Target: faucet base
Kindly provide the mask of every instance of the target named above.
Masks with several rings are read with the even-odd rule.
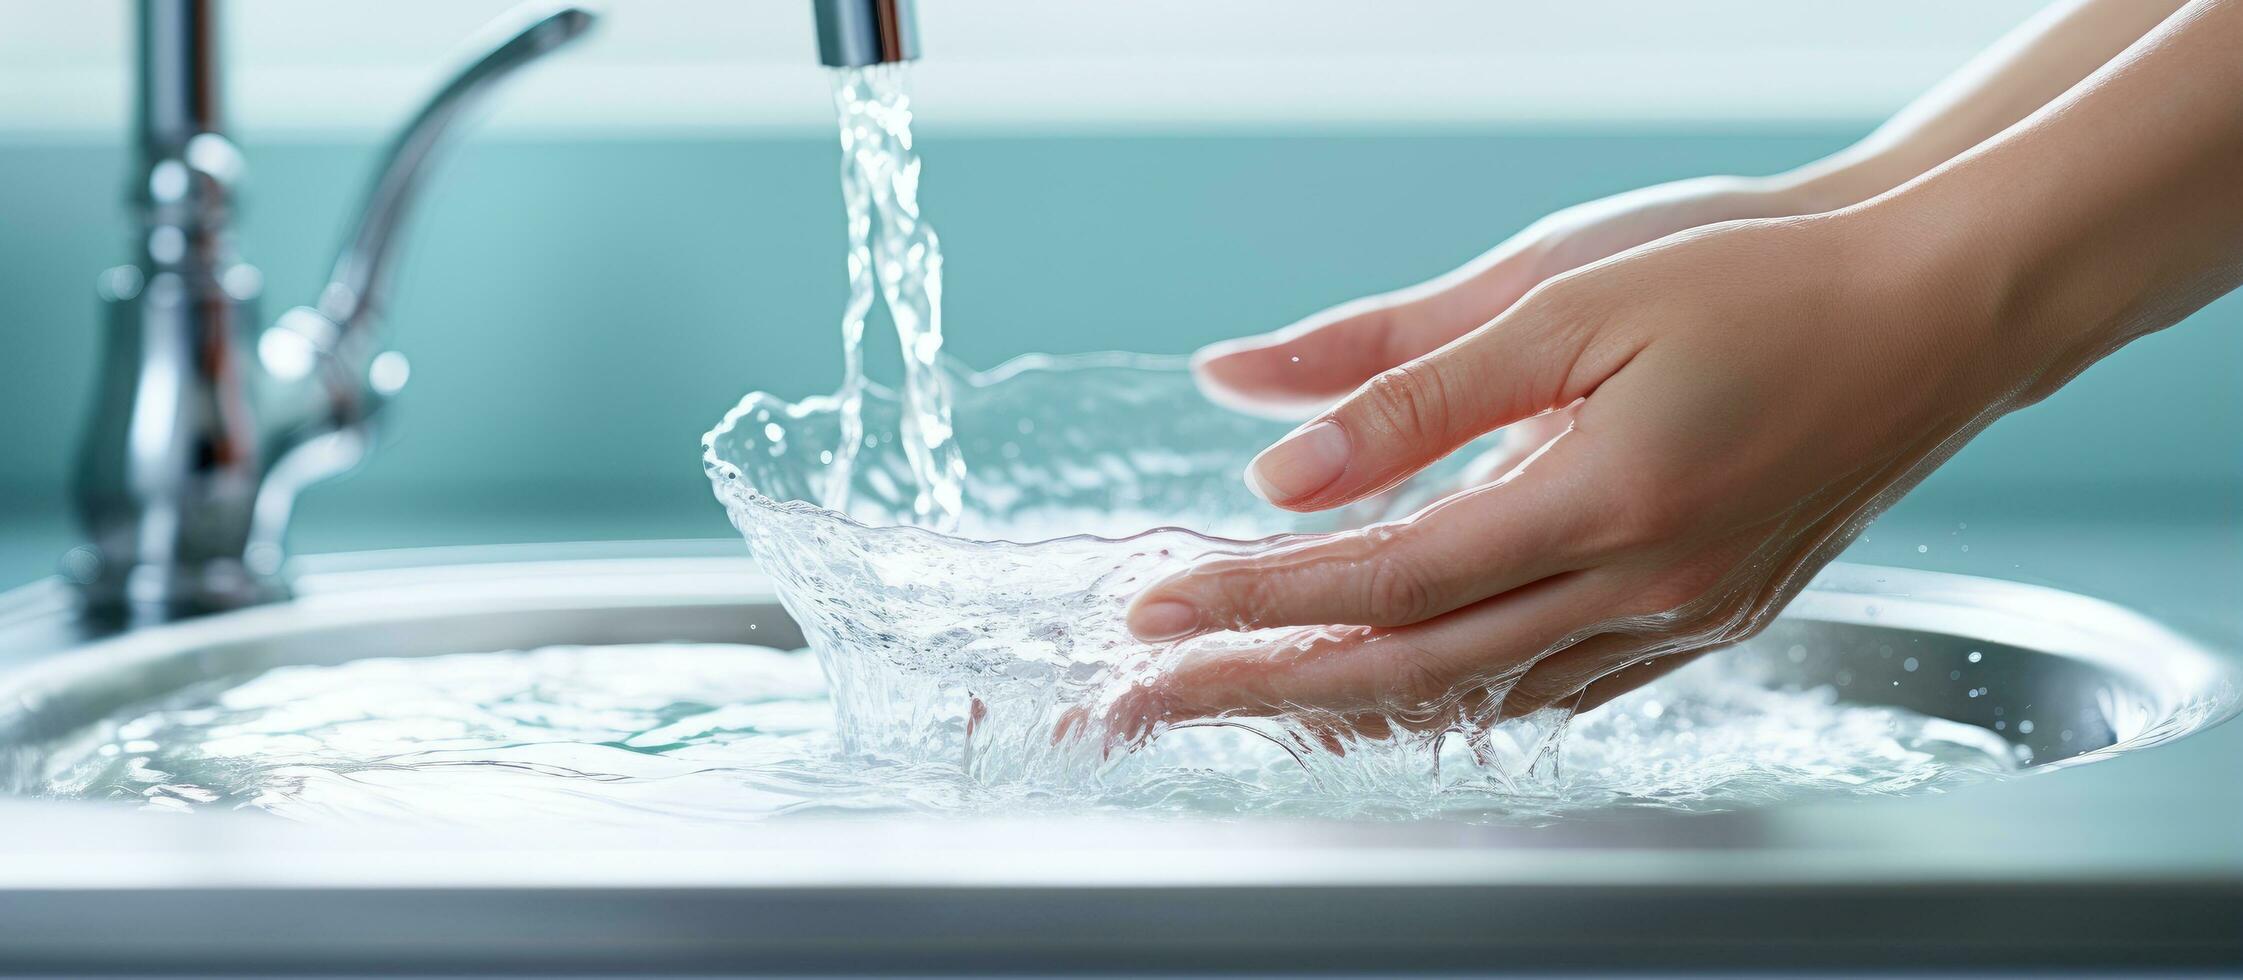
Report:
[[[89,623],[118,627],[148,625],[240,609],[290,599],[293,593],[285,579],[276,572],[255,572],[243,561],[219,559],[192,566],[156,563],[122,564],[106,559],[92,546],[81,546],[66,553],[60,565],[64,577],[78,588],[81,614]]]

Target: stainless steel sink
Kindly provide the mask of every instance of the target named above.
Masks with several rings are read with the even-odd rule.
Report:
[[[169,817],[96,804],[20,798],[0,801],[0,968],[149,970],[553,969],[604,970],[1510,969],[1562,967],[2215,965],[2243,963],[2243,810],[2212,819],[2169,812],[2154,794],[2050,792],[2036,788],[2128,769],[2131,758],[1929,798],[1808,805],[1689,817],[1633,815],[1532,829],[1464,826],[898,818],[800,820],[639,836],[560,827],[508,833],[385,826],[308,828],[251,813]],[[295,601],[101,638],[70,628],[66,591],[41,585],[0,598],[0,784],[23,749],[202,678],[273,666],[574,643],[749,642],[786,647],[800,638],[750,562],[697,547],[652,555],[475,551],[330,558],[305,568]],[[1745,651],[1786,682],[1836,685],[1848,700],[1902,706],[2001,732],[2041,772],[2124,755],[2216,725],[2234,711],[2238,672],[2228,660],[2139,616],[2094,600],[2036,587],[1913,571],[1838,567]],[[2239,780],[2243,758],[2222,741],[2206,780]],[[2026,734],[2009,722],[2025,704],[2042,723]]]

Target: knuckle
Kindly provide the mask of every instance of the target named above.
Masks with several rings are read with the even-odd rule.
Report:
[[[1404,440],[1436,438],[1449,431],[1448,393],[1439,371],[1421,362],[1409,362],[1385,371],[1370,380],[1357,404],[1369,423],[1386,434]]]
[[[1539,284],[1522,297],[1517,306],[1518,312],[1540,322],[1561,326],[1577,319],[1582,310],[1584,293],[1579,284],[1578,268],[1555,275]]]
[[[1396,650],[1391,662],[1391,679],[1387,686],[1390,693],[1406,707],[1415,708],[1440,701],[1451,693],[1456,682],[1441,659],[1419,648],[1403,647]]]
[[[1548,279],[1521,299],[1516,312],[1522,321],[1534,324],[1541,342],[1566,346],[1578,346],[1594,334],[1593,327],[1607,318],[1610,301],[1609,291],[1601,291],[1585,278],[1583,269],[1576,268]]]
[[[1415,561],[1398,555],[1386,555],[1374,561],[1364,579],[1366,626],[1399,626],[1418,622],[1439,612],[1439,596],[1432,580]]]

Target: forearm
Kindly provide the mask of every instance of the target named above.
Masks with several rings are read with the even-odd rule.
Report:
[[[2041,108],[2118,55],[2182,6],[2184,0],[2067,0],[2051,5],[1902,110],[1863,140],[1832,156],[1768,180],[1770,187],[1799,213],[1833,210],[1864,201],[1909,181],[1999,133]]]
[[[2176,322],[2243,281],[2243,0],[2196,0],[2081,84],[2014,128],[1889,195],[1856,210],[1908,254],[1922,256],[1968,302],[1980,304],[1998,349],[2027,368],[2017,396],[2026,401],[2048,394],[2083,367],[2136,337]]]

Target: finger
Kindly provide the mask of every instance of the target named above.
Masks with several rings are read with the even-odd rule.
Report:
[[[1557,301],[1530,298],[1508,314],[1424,356],[1377,374],[1337,405],[1257,456],[1247,469],[1248,484],[1263,498],[1288,510],[1315,511],[1340,506],[1387,489],[1474,438],[1506,424],[1570,404],[1586,395],[1634,354],[1630,349],[1591,349],[1594,324],[1566,311]]]
[[[1394,728],[1383,715],[1361,713],[1345,717],[1321,717],[1307,721],[1302,727],[1309,741],[1301,746],[1319,748],[1334,756],[1347,756],[1350,746],[1367,742],[1382,742],[1394,737]]]
[[[1328,309],[1278,331],[1209,345],[1193,356],[1195,371],[1209,395],[1222,403],[1265,414],[1307,414],[1327,406],[1379,372],[1426,354],[1488,321],[1518,299],[1535,281],[1527,270],[1529,259],[1516,249],[1503,250],[1444,277],[1410,289],[1359,300]]]
[[[1321,625],[1404,626],[1431,618],[1548,577],[1582,568],[1594,559],[1602,538],[1596,531],[1611,482],[1600,478],[1593,451],[1577,435],[1558,439],[1543,455],[1508,479],[1459,492],[1402,521],[1312,539],[1266,551],[1205,562],[1145,590],[1133,603],[1126,622],[1138,639],[1163,642],[1214,631]]]
[[[1676,637],[1626,632],[1609,632],[1592,636],[1533,665],[1511,688],[1498,715],[1499,719],[1519,718],[1548,707],[1578,701],[1577,711],[1586,711],[1667,674],[1712,649],[1713,645],[1677,648]],[[1593,689],[1600,695],[1595,700],[1586,695]]]
[[[1540,582],[1443,617],[1398,630],[1345,628],[1308,631],[1266,646],[1215,648],[1187,654],[1147,687],[1130,709],[1148,725],[1231,714],[1261,715],[1318,712],[1338,717],[1377,715],[1404,725],[1440,712],[1440,706],[1459,692],[1501,685],[1546,651],[1558,645],[1608,598],[1599,587],[1577,576]]]
[[[1446,331],[1425,322],[1414,304],[1389,297],[1373,297],[1330,309],[1273,333],[1220,342],[1202,349],[1192,357],[1195,375],[1212,401],[1263,416],[1298,417],[1319,412],[1378,372],[1431,350],[1478,324],[1466,322]]]

